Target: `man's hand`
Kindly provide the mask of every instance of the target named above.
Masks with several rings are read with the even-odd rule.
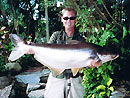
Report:
[[[35,54],[35,52],[30,48],[27,52],[26,54]]]
[[[102,62],[100,61],[93,61],[89,67],[93,68],[98,67],[102,65]]]

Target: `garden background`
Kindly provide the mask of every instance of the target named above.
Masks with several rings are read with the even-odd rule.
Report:
[[[77,15],[78,21],[75,25],[79,28],[79,32],[86,38],[86,42],[94,43],[101,46],[105,46],[109,47],[114,51],[120,54],[120,56],[117,60],[103,64],[100,68],[91,68],[82,70],[84,73],[83,82],[82,82],[85,89],[85,97],[90,98],[106,98],[110,96],[111,92],[114,92],[114,87],[120,85],[124,81],[130,81],[130,76],[129,78],[130,72],[130,32],[130,1],[128,0],[0,0],[0,29],[1,27],[0,34],[0,75],[7,75],[9,72],[5,68],[7,63],[9,63],[8,58],[13,46],[8,35],[13,33],[21,36],[26,42],[30,41],[36,43],[46,43],[53,32],[61,29],[62,25],[60,21],[59,14],[63,6],[71,5],[75,9],[77,10]],[[16,61],[22,65],[23,70],[30,68],[28,67],[41,66],[31,55],[24,55],[23,57]],[[23,66],[27,64],[29,66]]]

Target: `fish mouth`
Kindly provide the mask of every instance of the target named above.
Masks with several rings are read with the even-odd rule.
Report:
[[[112,57],[114,58],[115,59],[119,57],[119,54],[116,55]]]

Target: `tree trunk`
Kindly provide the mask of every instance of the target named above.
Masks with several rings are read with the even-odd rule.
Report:
[[[48,43],[49,40],[49,28],[48,15],[48,6],[46,4],[45,8],[45,12],[46,24],[46,39]]]

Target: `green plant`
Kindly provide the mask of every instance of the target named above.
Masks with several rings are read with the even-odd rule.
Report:
[[[82,82],[85,89],[85,98],[108,98],[110,96],[111,92],[115,91],[114,90],[113,86],[111,86],[112,82],[112,78],[110,78],[109,74],[112,73],[113,73],[112,65],[110,63],[108,66],[108,63],[106,63],[104,64],[98,68],[95,68],[83,69],[84,74],[83,81],[84,82]]]
[[[0,31],[0,72],[4,72],[5,70],[5,66],[8,61],[8,58],[9,54],[13,47],[11,42],[9,38],[9,35],[8,31]]]
[[[98,68],[93,68],[85,69],[83,70],[84,74],[83,83],[85,90],[85,98],[87,97],[88,98],[109,98],[110,94],[114,91],[114,87],[112,86],[111,86],[113,78],[112,80],[111,75],[114,74],[114,70],[116,66],[112,62],[109,62],[104,64]],[[107,46],[119,44],[119,40],[117,39],[115,33],[114,35],[114,31],[116,28],[109,26],[111,25],[106,24],[106,29],[105,27],[103,31],[102,29],[97,31],[97,32],[94,30],[92,31],[90,36],[87,37],[86,41],[88,42],[97,44],[101,46]],[[118,64],[117,66],[119,66]]]
[[[114,89],[110,86],[113,86],[112,82],[109,81],[114,80],[116,76],[119,75],[119,77],[124,78],[124,77],[128,78],[127,73],[129,73],[129,69],[130,59],[129,61],[130,53],[130,42],[129,44],[130,29],[129,4],[130,4],[129,0],[69,0],[65,1],[68,5],[68,2],[69,1],[73,3],[69,3],[70,4],[74,6],[74,7],[78,12],[77,18],[78,18],[77,26],[81,29],[78,30],[85,35],[87,43],[88,42],[97,44],[101,46],[107,46],[111,48],[114,46],[114,50],[115,50],[120,53],[120,58],[116,61],[106,63],[101,66],[101,67],[93,69],[94,68],[84,69],[83,68],[84,74],[83,83],[85,90],[85,97],[92,98],[101,98],[104,96],[108,97],[113,90]],[[39,42],[40,42],[41,37],[46,36],[45,31],[45,12],[44,14],[46,4],[48,5],[50,30],[50,33],[60,29],[60,25],[56,25],[60,23],[58,20],[57,16],[60,9],[55,6],[53,6],[56,2],[55,0],[49,1],[48,2],[44,0],[40,1],[39,0],[35,0],[31,2],[28,2],[28,0],[1,0],[0,5],[1,14],[0,19],[1,24],[0,25],[1,27],[5,25],[7,28],[11,28],[10,33],[16,33],[20,34],[23,39],[27,40],[29,39],[24,36],[31,36],[35,37],[34,41]],[[2,38],[3,35],[7,35],[7,32],[3,31],[0,31],[0,71],[5,71],[4,66],[8,61],[7,62],[8,55],[12,49],[12,44],[9,39]],[[32,65],[32,58],[34,62],[32,55],[30,59],[30,55],[25,55],[16,62],[18,62],[22,63],[25,65]],[[36,20],[33,19],[34,14],[37,15]],[[120,68],[120,70],[116,72],[115,71],[116,68]],[[36,5],[38,5],[38,8],[36,8]],[[62,1],[64,0],[59,0]]]
[[[27,70],[29,67],[33,67],[38,65],[38,62],[34,59],[33,55],[27,55],[25,54],[17,60],[13,62],[17,62],[22,66],[23,70]],[[23,32],[22,34],[17,34],[26,42],[30,41],[28,42],[30,42],[32,38],[30,37],[32,36],[26,36],[26,33]],[[13,48],[14,48],[14,47],[12,44]],[[12,42],[11,41],[11,43],[12,43]],[[12,49],[11,50],[12,52]]]
[[[124,39],[120,40],[120,38],[123,38],[126,36],[126,28],[121,25],[121,23],[116,22],[119,20],[116,20],[114,15],[119,14],[120,11],[116,12],[114,12],[113,16],[110,14],[103,1],[104,0],[96,0],[98,1],[90,0],[86,0],[88,1],[83,4],[84,0],[83,0],[77,5],[76,3],[75,5],[78,11],[78,19],[77,26],[81,27],[80,28],[79,30],[81,33],[85,33],[86,36],[87,34],[86,41],[87,42],[88,42],[96,44],[102,46],[106,46],[110,47],[114,51],[115,49],[119,49],[117,52],[121,52],[120,51],[120,46],[119,45],[121,41],[123,42],[123,40]],[[114,89],[114,88],[112,84],[112,80],[111,76],[114,75],[114,71],[117,66],[119,66],[120,65],[115,62],[113,61],[114,62],[109,62],[104,64],[98,68],[95,68],[83,69],[84,74],[83,81],[84,82],[82,82],[85,89],[85,98],[109,98],[112,91],[113,93]],[[108,19],[106,16],[107,13],[111,18],[112,19]],[[81,3],[82,6],[77,6]],[[113,1],[108,1],[112,3],[113,5]],[[124,36],[120,36],[120,33],[121,35],[124,34],[122,35]],[[112,10],[114,9],[115,10],[113,7]],[[123,32],[122,34],[122,31],[125,31]],[[123,30],[122,29],[123,27]]]

